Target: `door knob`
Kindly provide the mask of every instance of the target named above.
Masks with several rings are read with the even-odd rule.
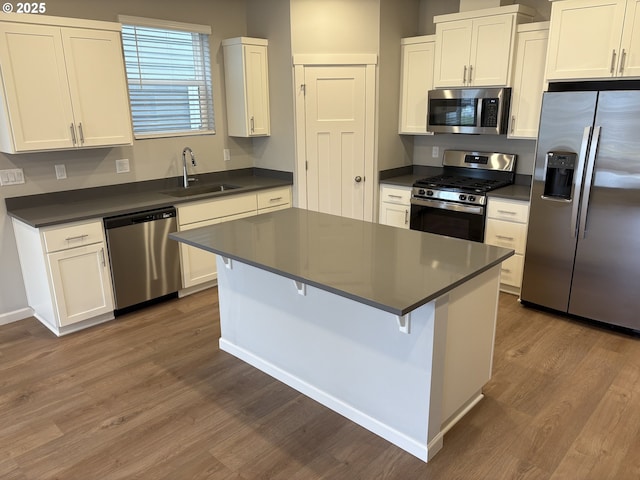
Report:
[[[360,176],[356,176],[354,180],[356,181],[354,182],[360,183],[362,181],[362,177]]]

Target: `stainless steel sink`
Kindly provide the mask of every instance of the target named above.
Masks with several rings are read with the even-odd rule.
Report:
[[[224,184],[210,184],[206,185],[192,186],[185,188],[181,188],[165,192],[163,192],[164,194],[175,197],[181,197],[197,195],[211,193],[216,193],[223,192],[235,189],[240,188],[240,187],[236,185]]]

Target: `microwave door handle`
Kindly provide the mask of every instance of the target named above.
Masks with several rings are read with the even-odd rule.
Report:
[[[585,166],[590,136],[591,136],[591,126],[586,126],[584,130],[580,148],[580,152],[577,160],[578,164],[575,173],[575,181],[572,194],[572,202],[573,202],[571,214],[570,233],[572,238],[576,238],[577,226],[577,222],[579,207],[579,202],[581,191],[583,178],[583,174]],[[545,165],[545,178],[547,169]]]
[[[593,176],[594,169],[601,130],[601,126],[595,126],[594,133],[591,141],[591,145],[589,151],[589,156],[586,167],[585,181],[583,197],[583,204],[580,213],[579,238],[586,238],[586,224],[588,212]]]

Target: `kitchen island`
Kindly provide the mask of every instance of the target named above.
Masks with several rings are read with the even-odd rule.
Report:
[[[258,368],[427,462],[442,447],[444,434],[482,398],[482,386],[490,380],[501,262],[513,254],[512,250],[293,208],[169,235],[174,239],[217,254],[221,333],[220,348]]]

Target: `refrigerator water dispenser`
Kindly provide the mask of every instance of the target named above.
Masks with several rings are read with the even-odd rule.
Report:
[[[573,152],[567,152],[551,151],[546,154],[546,171],[544,187],[544,197],[554,199],[571,200],[571,190],[577,154]]]

